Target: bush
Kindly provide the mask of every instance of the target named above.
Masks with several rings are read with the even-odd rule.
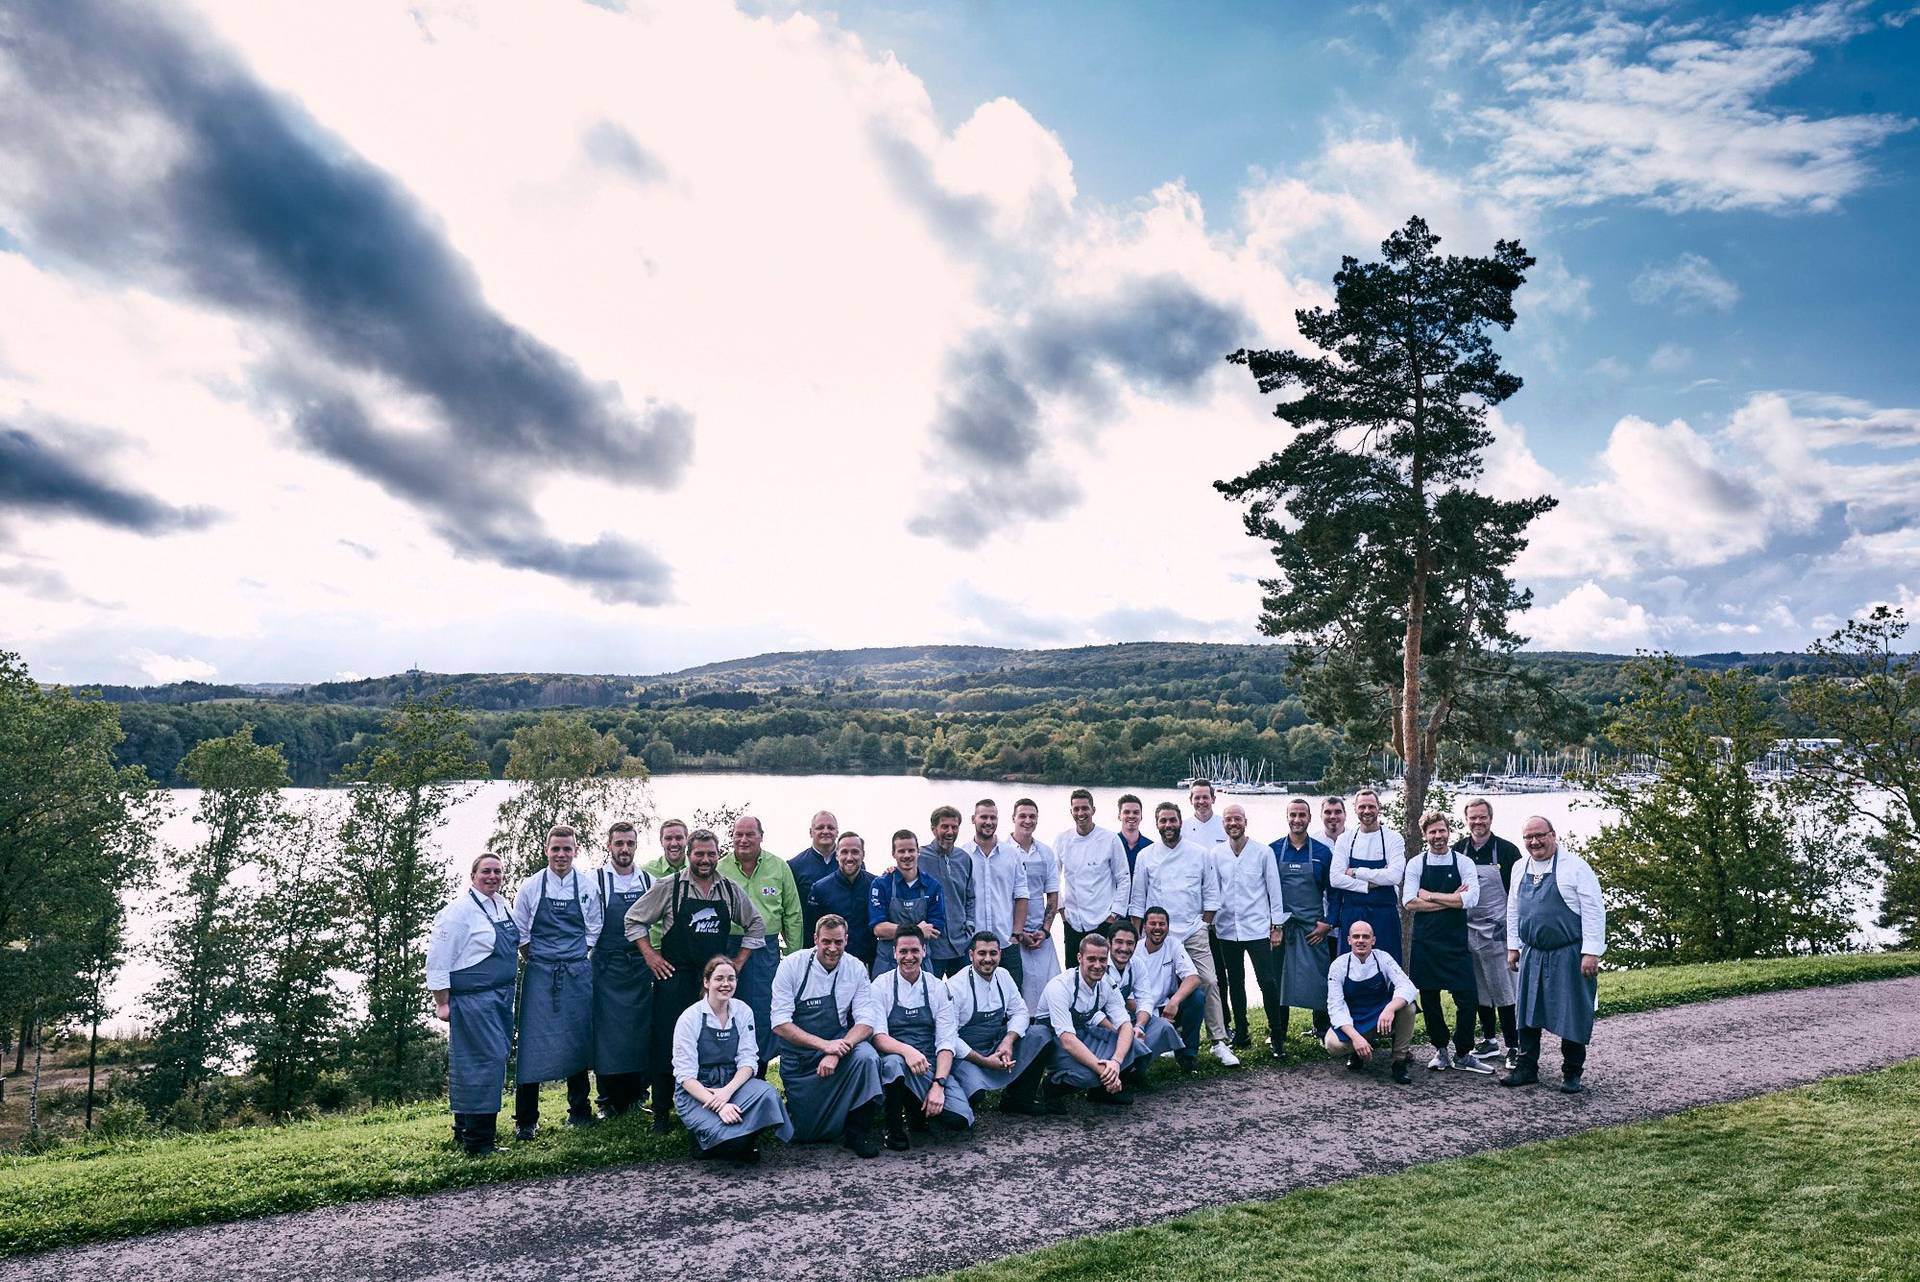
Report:
[[[110,1142],[122,1142],[144,1138],[152,1133],[153,1129],[149,1122],[144,1109],[135,1101],[125,1098],[115,1098],[95,1114],[95,1131],[101,1138]]]

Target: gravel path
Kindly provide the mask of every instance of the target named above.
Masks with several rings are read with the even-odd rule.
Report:
[[[1920,1057],[1920,977],[1744,997],[1605,1019],[1598,1025],[1582,1097],[1547,1088],[1503,1090],[1491,1078],[1417,1071],[1411,1088],[1394,1088],[1379,1070],[1359,1078],[1329,1063],[1262,1069],[1160,1089],[1128,1111],[1095,1115],[1082,1103],[1067,1117],[1029,1120],[987,1115],[971,1137],[941,1138],[914,1152],[862,1163],[838,1148],[771,1150],[759,1169],[688,1163],[646,1164],[192,1229],[0,1262],[0,1278],[60,1280],[353,1279],[696,1279],[801,1277],[831,1256],[836,1277],[889,1278],[952,1268],[1074,1236],[1167,1218],[1187,1211],[1732,1100]],[[1076,1166],[1126,1153],[1170,1155],[1159,1166],[1185,1175],[1156,1190],[1134,1181],[1125,1201],[1103,1198],[1063,1216],[1049,1190],[1086,1186]],[[1418,1108],[1472,1097],[1477,1121],[1471,1128],[1432,1133],[1394,1127]],[[1548,1038],[1548,1080],[1557,1085],[1557,1054]],[[1878,1018],[1871,1043],[1861,1037],[1867,1014]],[[1710,1040],[1694,1039],[1702,1020],[1714,1024]]]

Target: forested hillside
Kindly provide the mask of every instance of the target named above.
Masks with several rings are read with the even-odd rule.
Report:
[[[1280,646],[1140,643],[1059,650],[1019,650],[956,646],[772,653],[652,676],[557,674],[437,674],[416,671],[359,681],[265,688],[184,683],[155,687],[105,687],[126,731],[119,758],[167,784],[178,784],[178,764],[195,743],[253,723],[258,741],[282,746],[297,784],[326,784],[379,727],[381,713],[405,696],[442,695],[473,714],[477,752],[499,774],[511,734],[546,710],[580,708],[596,728],[613,733],[656,772],[695,768],[773,772],[917,773],[1099,783],[1158,781],[1183,775],[1193,753],[1227,753],[1268,762],[1276,778],[1317,779],[1329,760],[1334,732],[1312,723],[1289,678],[1289,653]],[[1621,696],[1619,656],[1541,652],[1521,657],[1588,715],[1568,723],[1557,742],[1515,741],[1517,751],[1590,742],[1601,711]],[[1691,666],[1752,670],[1774,702],[1787,677],[1818,670],[1806,654],[1692,656]]]

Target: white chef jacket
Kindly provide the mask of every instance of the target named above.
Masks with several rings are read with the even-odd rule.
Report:
[[[872,1029],[883,1027],[884,1023],[865,965],[851,954],[844,954],[833,970],[829,971],[818,961],[814,950],[808,949],[787,955],[780,961],[773,980],[769,1022],[775,1027],[792,1021],[797,1002],[837,992],[837,1002],[848,1025],[863,1024]]]
[[[587,945],[590,952],[600,936],[604,912],[593,873],[582,870],[577,863],[564,879],[557,877],[544,866],[537,875],[527,878],[519,887],[514,900],[512,912],[523,946],[530,941],[543,883],[548,900],[577,898],[582,907]]]
[[[1405,864],[1404,840],[1399,833],[1388,829],[1384,826],[1369,834],[1353,827],[1346,830],[1334,845],[1328,880],[1333,888],[1364,893],[1375,886],[1392,887],[1397,893],[1400,888]],[[1384,849],[1387,862],[1383,869],[1349,869],[1349,861],[1357,845],[1362,859],[1376,859]]]
[[[1084,933],[1105,922],[1110,915],[1127,915],[1131,877],[1125,850],[1118,833],[1096,826],[1083,837],[1073,828],[1059,834],[1051,844],[1060,861],[1064,919],[1075,929]]]
[[[1564,901],[1579,914],[1581,922],[1581,953],[1599,956],[1605,951],[1606,913],[1597,877],[1585,859],[1561,847],[1558,855],[1557,886]],[[1552,859],[1538,860],[1527,854],[1513,866],[1513,880],[1507,900],[1507,933],[1509,950],[1520,950],[1519,917],[1523,875],[1530,881],[1542,879],[1553,866]]]
[[[1039,930],[1045,919],[1047,894],[1059,894],[1061,887],[1059,862],[1050,846],[1036,838],[1031,848],[1022,852],[1022,859],[1028,898],[1026,921],[1020,925],[1023,931]],[[1017,842],[1010,842],[1016,850],[1020,849]]]
[[[496,943],[495,921],[509,917],[511,909],[502,895],[482,896],[472,889],[462,889],[437,915],[430,935],[426,957],[426,984],[429,991],[449,990],[451,973],[477,964],[491,955]]]
[[[1344,953],[1334,959],[1328,973],[1327,1004],[1330,1026],[1336,1030],[1352,1023],[1352,1017],[1345,998],[1344,982],[1350,977],[1357,982],[1372,978],[1384,969],[1396,997],[1410,1005],[1416,1001],[1418,994],[1410,979],[1390,954],[1376,947],[1364,963],[1357,961],[1352,953]]]
[[[1185,947],[1170,934],[1157,953],[1152,952],[1143,938],[1128,965],[1126,982],[1131,985],[1133,998],[1138,1008],[1157,1013],[1187,976],[1196,975],[1197,970]],[[1205,994],[1198,989],[1189,999]]]
[[[989,1011],[1003,1009],[1008,1012],[1007,1029],[1017,1038],[1025,1032],[1031,1023],[1031,1015],[1018,986],[1005,969],[996,967],[991,981],[981,980],[974,968],[970,966],[944,980],[950,998],[956,1031],[970,1020],[980,1008]],[[956,1051],[964,1055],[964,1047]]]
[[[736,1067],[757,1071],[759,1064],[754,1018],[751,1008],[738,998],[729,998],[729,1018],[724,1021],[715,1016],[704,997],[683,1011],[676,1021],[672,1037],[671,1070],[675,1083],[698,1078],[698,1039],[703,1025],[721,1029],[731,1023],[738,1035],[736,1045]]]
[[[1097,1009],[1099,1013],[1091,1022],[1096,1026],[1103,1025],[1118,1030],[1128,1021],[1128,1015],[1116,981],[1111,973],[1103,977],[1096,990],[1090,991],[1079,975],[1078,966],[1064,971],[1050,980],[1041,998],[1056,1036],[1075,1032],[1072,1011],[1077,1008],[1083,1015]]]
[[[962,1056],[965,1048],[960,1043],[952,998],[944,981],[923,970],[918,983],[909,986],[895,968],[870,985],[881,1021],[873,1027],[876,1034],[889,1033],[888,1018],[896,1008],[917,1009],[931,1003],[935,1032],[935,1053],[942,1049],[950,1051],[958,1058]]]
[[[1218,873],[1210,848],[1184,839],[1173,849],[1157,842],[1141,851],[1136,861],[1129,915],[1142,918],[1149,907],[1164,907],[1169,914],[1172,939],[1184,940],[1201,925],[1203,913],[1220,908]]]
[[[1277,859],[1270,844],[1249,831],[1244,849],[1236,857],[1228,840],[1211,847],[1219,886],[1220,906],[1213,923],[1214,934],[1219,938],[1239,942],[1267,939],[1271,928],[1284,925],[1288,919]]]
[[[1472,859],[1449,850],[1445,856],[1433,856],[1435,866],[1442,866],[1450,859],[1456,862],[1461,878],[1460,892],[1463,897],[1463,908],[1472,908],[1479,900],[1479,878]],[[1402,903],[1411,903],[1417,898],[1422,877],[1427,866],[1428,854],[1425,850],[1405,862],[1401,893]]]

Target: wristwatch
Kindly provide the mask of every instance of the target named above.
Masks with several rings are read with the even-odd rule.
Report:
[[[944,1088],[948,1080],[946,1076],[936,1076],[933,1083]]]

